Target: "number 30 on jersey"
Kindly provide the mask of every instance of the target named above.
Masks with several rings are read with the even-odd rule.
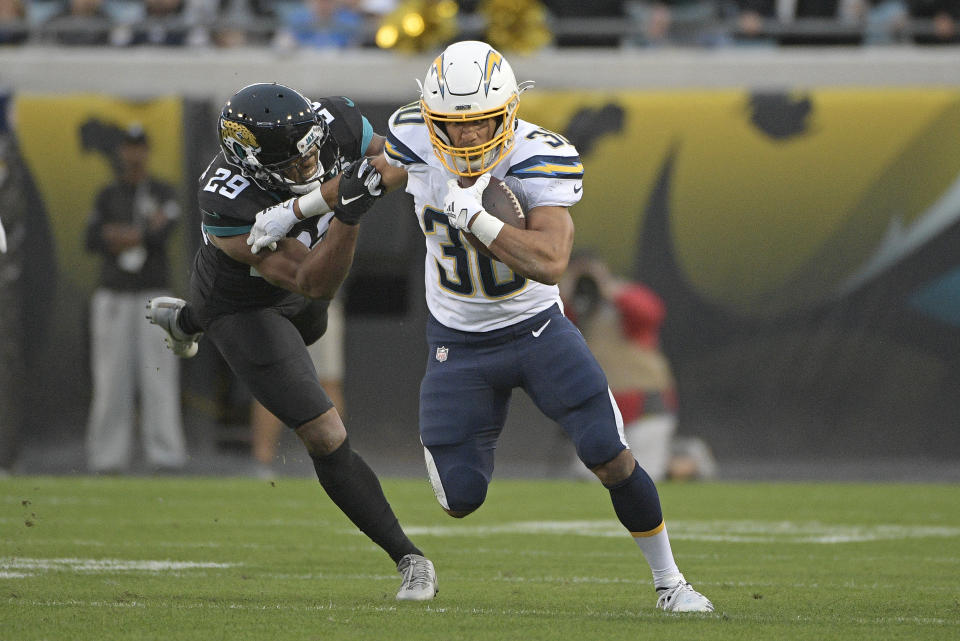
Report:
[[[501,298],[506,297],[522,289],[528,280],[518,274],[509,271],[512,278],[505,280],[498,275],[492,260],[486,256],[474,251],[468,251],[458,229],[450,226],[448,218],[444,212],[428,207],[424,212],[424,226],[426,234],[436,234],[439,227],[443,228],[449,241],[440,243],[443,255],[453,260],[452,273],[437,260],[440,285],[451,292],[465,296],[473,296],[477,290],[470,262],[470,255],[476,256],[477,272],[479,276],[480,291],[486,298]]]

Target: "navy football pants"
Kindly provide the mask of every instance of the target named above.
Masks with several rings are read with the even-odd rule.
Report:
[[[432,484],[442,507],[455,511],[473,511],[482,504],[492,475],[495,447],[505,421],[513,388],[522,388],[545,415],[558,422],[575,444],[580,459],[590,468],[608,462],[626,448],[620,415],[609,391],[605,375],[577,329],[555,305],[533,317],[508,328],[480,333],[462,332],[445,327],[432,317],[427,320],[428,362],[420,393],[420,431]]]

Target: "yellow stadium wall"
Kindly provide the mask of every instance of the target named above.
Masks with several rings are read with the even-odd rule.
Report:
[[[673,154],[669,215],[677,259],[688,281],[707,299],[746,316],[774,315],[824,301],[880,247],[892,223],[908,229],[960,177],[960,89],[834,89],[830,88],[785,94],[782,109],[769,117],[781,119],[775,137],[756,124],[762,117],[747,90],[620,92],[532,92],[523,98],[520,117],[565,134],[576,114],[615,105],[623,111],[623,128],[599,135],[584,159],[584,197],[573,210],[578,246],[600,248],[620,273],[633,273],[646,206],[666,159]]]
[[[21,95],[15,97],[14,114],[21,150],[41,193],[47,208],[61,269],[61,284],[66,291],[88,293],[95,287],[99,257],[84,250],[84,230],[98,192],[114,179],[108,156],[94,149],[83,147],[80,129],[87,123],[97,122],[123,129],[134,123],[141,123],[148,136],[151,150],[150,169],[153,174],[179,188],[183,183],[182,100],[175,96],[144,101],[131,101],[96,94],[58,95]],[[183,225],[192,223],[187,215],[171,240],[172,264],[184,264],[185,254],[180,241]]]
[[[722,456],[841,453],[960,455],[960,438],[952,425],[960,404],[952,400],[960,366],[955,329],[910,312],[908,300],[951,267],[960,251],[960,235],[954,229],[960,210],[949,197],[960,174],[960,90],[949,88],[822,88],[761,94],[744,89],[624,91],[535,91],[524,95],[520,115],[577,141],[586,169],[583,200],[573,208],[577,247],[599,249],[622,275],[650,281],[669,303],[664,342],[676,371],[680,393],[682,433],[704,434]],[[193,122],[178,96],[135,101],[94,94],[59,95],[17,94],[15,112],[21,148],[47,206],[60,269],[57,321],[50,351],[59,365],[48,374],[82,415],[88,379],[75,373],[83,367],[85,305],[95,284],[97,259],[83,251],[83,228],[97,190],[113,178],[105,156],[82,149],[78,129],[92,118],[119,126],[141,121],[152,141],[154,172],[184,189],[184,219],[174,244],[175,290],[184,294],[192,250],[184,232],[197,225],[193,187],[197,173],[214,141],[212,122]],[[416,275],[423,256],[413,221],[378,213],[365,222],[354,274],[407,271],[406,316],[351,320],[348,331],[347,390],[359,445],[417,444],[394,426],[416,424],[416,386],[424,365],[420,347],[424,313]],[[357,100],[380,133],[397,102]],[[869,268],[899,246],[901,252],[882,271]],[[212,381],[207,372],[196,376],[197,362],[184,367],[188,380]],[[651,236],[651,221],[666,225],[666,236]],[[523,414],[510,419],[532,426],[541,417]],[[203,140],[184,141],[186,131],[202,132]],[[220,108],[211,102],[206,116]]]

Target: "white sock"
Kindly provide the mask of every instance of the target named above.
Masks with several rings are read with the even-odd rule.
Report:
[[[643,536],[635,536],[634,539],[647,561],[653,576],[655,589],[673,587],[679,580],[683,580],[683,576],[680,572],[674,559],[665,524],[652,531],[653,533]]]

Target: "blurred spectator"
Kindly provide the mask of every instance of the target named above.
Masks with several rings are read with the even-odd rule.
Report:
[[[277,35],[276,44],[281,47],[299,46],[317,49],[343,49],[358,46],[363,42],[365,22],[356,0],[304,0],[303,5],[285,13],[282,19],[282,25]]]
[[[862,29],[867,7],[867,0],[736,0],[739,8],[737,42],[770,42],[782,45],[855,45],[863,42]]]
[[[501,49],[532,52],[553,41],[557,47],[606,47],[721,46],[733,42],[740,45],[878,45],[912,42],[925,45],[960,44],[960,0],[590,0],[300,0],[0,0],[0,46],[33,40],[43,43],[96,46],[101,44],[176,46],[180,45],[229,47],[274,45],[281,48],[303,47],[334,49],[376,45],[406,51],[432,51],[451,38],[443,21],[451,21],[453,31],[498,42]],[[422,13],[431,40],[420,47],[397,42],[386,46],[373,39],[375,26],[399,22],[412,11]],[[536,10],[548,12],[542,28],[528,23]],[[498,17],[496,25],[490,20],[490,10]]]
[[[87,430],[87,460],[90,471],[116,473],[128,470],[131,460],[138,388],[142,442],[148,464],[156,469],[175,469],[184,466],[186,456],[182,422],[178,359],[165,345],[161,334],[143,322],[144,308],[149,299],[167,294],[169,275],[166,243],[172,226],[179,216],[179,205],[173,187],[149,175],[149,145],[144,131],[136,124],[126,130],[117,149],[119,165],[117,180],[100,191],[86,229],[86,248],[103,256],[98,287],[91,302],[91,358],[93,374],[93,393]]]
[[[544,4],[549,12],[555,17],[566,21],[566,24],[572,26],[575,19],[587,18],[592,19],[609,19],[607,26],[615,26],[617,20],[621,23],[626,16],[623,0],[594,0],[587,2],[580,0],[544,0]],[[555,32],[555,42],[558,47],[619,47],[623,38],[623,32],[609,32],[609,29],[593,30],[566,28]]]
[[[193,26],[188,36],[187,43],[194,46],[213,45],[220,48],[229,48],[250,45],[263,45],[269,43],[274,34],[276,17],[273,5],[269,0],[186,0],[185,13],[187,23]]]
[[[866,17],[865,34],[865,44],[872,45],[886,45],[905,41],[908,28],[908,13],[906,0],[870,0],[870,7]]]
[[[369,18],[381,18],[388,14],[396,8],[398,0],[360,0],[358,8],[363,15]]]
[[[58,13],[54,15],[42,25],[42,37],[45,42],[71,46],[93,46],[109,44],[113,26],[113,22],[104,7],[104,0],[68,0],[68,4]]]
[[[724,16],[722,9],[728,4],[715,0],[632,0],[626,4],[628,14],[638,28],[638,35],[631,37],[628,44],[652,47],[671,45],[717,46],[726,44],[729,40],[721,21]]]
[[[29,38],[29,30],[26,21],[26,10],[22,0],[0,0],[0,45],[12,45],[24,43]]]
[[[683,460],[673,460],[673,443],[677,420],[677,404],[674,380],[669,363],[659,347],[659,331],[665,316],[664,303],[656,293],[641,284],[622,280],[612,274],[604,261],[593,254],[580,252],[573,257],[560,284],[560,291],[567,316],[578,326],[606,375],[610,389],[622,415],[624,436],[629,447],[640,464],[655,481],[667,478],[686,478],[713,474],[712,457],[704,458],[710,449],[685,446]],[[578,471],[584,467],[575,456],[571,469]],[[703,458],[698,464],[697,455]]]
[[[115,31],[113,40],[114,44],[133,45],[172,46],[180,46],[186,43],[189,30],[189,26],[185,19],[185,11],[184,0],[145,0],[143,4],[143,15],[135,22]]]
[[[918,44],[929,45],[935,45],[956,44],[960,43],[960,0],[908,0],[909,17],[913,20],[930,20],[929,31],[914,34],[913,41]]]

